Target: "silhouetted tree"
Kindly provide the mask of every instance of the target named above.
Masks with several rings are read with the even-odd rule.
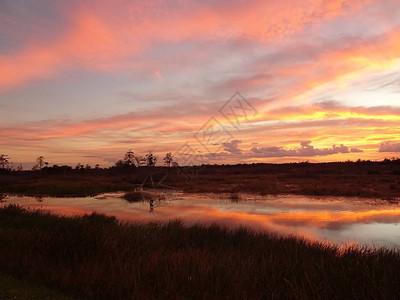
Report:
[[[173,161],[173,158],[171,153],[167,153],[165,157],[163,158],[165,165],[168,165],[166,166],[170,167]]]
[[[7,195],[4,194],[0,194],[0,203],[6,202],[8,200],[3,200],[7,198]]]
[[[134,153],[131,149],[127,151],[123,159],[119,160],[115,163],[115,166],[119,168],[124,167],[136,167],[135,163],[137,162],[137,157],[135,157]]]
[[[151,151],[150,150],[146,156],[146,162],[148,167],[152,167],[156,165],[157,158],[153,155]]]
[[[146,166],[147,165],[146,158],[146,157],[139,156],[135,156],[135,159],[138,167],[142,166]]]
[[[95,169],[99,169],[100,167],[99,163],[98,165],[97,163],[95,166]]]
[[[135,166],[135,160],[136,162],[134,153],[131,149],[129,150],[128,150],[124,157],[123,161],[126,166]]]
[[[10,164],[9,160],[8,155],[2,154],[0,154],[0,168],[2,169],[6,169],[8,168]]]
[[[39,170],[41,170],[43,167],[45,163],[45,158],[42,156],[38,156],[40,157],[37,157],[36,161],[36,165]]]
[[[124,167],[125,165],[124,161],[123,160],[119,160],[115,163],[115,167],[120,168]]]

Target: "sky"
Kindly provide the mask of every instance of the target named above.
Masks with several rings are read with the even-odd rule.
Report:
[[[38,156],[44,156],[50,164],[99,164],[104,167],[112,165],[130,149],[137,155],[144,155],[150,150],[158,157],[160,165],[166,152],[170,152],[181,165],[208,163],[296,162],[301,161],[320,162],[364,159],[379,160],[400,155],[400,3],[396,0],[198,0],[100,1],[0,0],[0,153],[7,154],[12,162],[30,168]]]

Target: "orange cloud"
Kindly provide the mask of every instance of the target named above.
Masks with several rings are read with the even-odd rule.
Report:
[[[396,28],[379,36],[361,40],[344,41],[344,46],[338,45],[324,49],[304,61],[289,65],[276,63],[256,61],[256,65],[252,66],[252,71],[250,76],[229,81],[225,85],[225,89],[256,90],[263,91],[271,89],[274,93],[270,101],[265,101],[261,110],[266,111],[284,106],[295,105],[309,101],[327,91],[342,90],[352,83],[368,75],[383,72],[395,71],[400,69],[400,28]],[[283,59],[296,53],[282,53]],[[325,117],[316,112],[315,118]],[[307,52],[300,47],[298,51]]]
[[[50,41],[45,45],[28,45],[18,53],[7,56],[4,55],[0,56],[0,64],[2,68],[2,74],[0,77],[0,88],[13,87],[33,79],[51,77],[61,69],[65,69],[67,63],[73,63],[73,60],[83,60],[92,66],[97,66],[108,61],[110,57],[114,57],[118,51],[112,34],[93,14],[81,13],[76,19],[75,27],[68,33],[57,41]]]
[[[72,16],[67,17],[67,29],[62,31],[58,39],[37,44],[27,44],[14,54],[0,56],[0,64],[3,72],[0,78],[0,91],[37,79],[49,78],[74,67],[81,66],[97,70],[107,70],[137,65],[139,62],[131,61],[128,57],[161,41],[167,41],[173,43],[188,39],[233,39],[242,38],[263,41],[273,41],[279,38],[302,30],[306,24],[318,22],[351,12],[355,9],[372,1],[366,0],[348,1],[344,0],[326,1],[320,0],[304,1],[295,5],[290,1],[258,1],[225,4],[217,3],[212,6],[202,3],[179,2],[167,9],[165,1],[129,5],[123,2],[102,2],[86,4],[73,5]]]
[[[24,199],[8,198],[9,203],[16,201],[21,205],[37,208],[41,207],[45,204],[44,208],[63,215],[80,215],[94,211],[115,216],[124,221],[139,222],[158,221],[163,222],[178,218],[182,219],[185,224],[193,224],[197,223],[208,224],[216,223],[233,228],[240,226],[245,226],[260,230],[274,232],[281,234],[302,236],[311,239],[320,239],[325,233],[328,237],[335,237],[334,229],[342,233],[341,238],[348,236],[342,228],[353,225],[370,224],[374,223],[385,224],[397,224],[400,220],[400,209],[382,204],[380,209],[371,206],[351,204],[333,199],[320,201],[311,201],[306,197],[287,197],[282,201],[272,201],[266,200],[261,206],[259,200],[255,203],[251,201],[248,206],[243,201],[240,205],[227,202],[216,203],[215,199],[211,201],[202,195],[200,200],[201,205],[191,204],[194,196],[180,196],[174,204],[169,205],[155,206],[154,215],[148,214],[149,206],[145,203],[131,204],[115,195],[105,195],[101,202],[101,206],[92,198],[67,199],[61,200],[49,197],[43,197],[43,203],[38,203],[35,198],[25,197]],[[320,230],[326,229],[333,230],[329,233]],[[371,242],[378,232],[374,236],[372,228]]]
[[[250,95],[264,95],[269,89],[273,91],[268,99],[249,99],[256,101],[259,114],[246,122],[246,129],[235,133],[235,139],[243,141],[247,150],[251,150],[250,142],[260,143],[256,148],[271,146],[262,143],[270,143],[274,146],[294,147],[303,139],[311,140],[316,147],[325,148],[342,144],[365,150],[365,155],[373,156],[382,141],[398,140],[399,112],[388,107],[376,109],[325,106],[309,103],[328,92],[343,89],[357,81],[362,81],[365,75],[399,70],[400,30],[392,24],[391,31],[367,35],[363,38],[352,38],[319,44],[309,53],[309,31],[340,16],[349,15],[375,1],[349,0],[256,1],[200,2],[180,1],[171,5],[165,1],[151,1],[138,3],[98,1],[90,7],[84,2],[74,3],[68,13],[60,12],[66,23],[59,31],[59,38],[30,39],[12,54],[0,54],[0,92],[35,80],[51,78],[72,70],[81,69],[107,72],[122,71],[140,76],[145,72],[162,80],[154,80],[161,95],[167,89],[173,89],[171,77],[177,76],[176,82],[182,82],[194,75],[176,71],[183,66],[202,67],[192,73],[201,73],[209,66],[202,63],[208,61],[211,68],[200,76],[206,78],[209,71],[218,74],[201,87],[197,100],[212,97],[218,92],[228,98],[225,91],[244,90]],[[178,112],[173,106],[161,108],[155,100],[152,111],[79,121],[68,120],[52,121],[47,124],[36,122],[12,126],[2,123],[0,130],[0,143],[4,149],[18,152],[56,148],[62,137],[66,147],[81,147],[83,143],[97,149],[124,148],[131,141],[147,147],[156,140],[173,149],[190,138],[215,111],[204,109],[200,112],[194,111],[206,105],[195,103],[179,104]],[[233,60],[233,67],[227,69],[214,67],[213,53],[221,59],[221,63],[228,64]],[[190,94],[197,94],[198,90],[189,86],[190,90],[180,91],[179,100],[184,103]],[[269,45],[274,57],[260,56],[259,52],[266,50]],[[183,50],[170,55],[169,50],[175,46],[182,46]],[[196,44],[187,51],[185,42]],[[285,39],[289,36],[294,37],[293,44]],[[233,78],[222,86],[220,81]],[[237,66],[244,67],[237,72],[233,68]],[[230,125],[225,120],[219,120],[225,125]],[[301,58],[293,58],[297,52]],[[312,28],[311,23],[320,23]],[[227,62],[222,60],[229,55]]]
[[[386,153],[377,153],[381,143],[390,140],[400,140],[400,133],[396,128],[400,125],[400,121],[396,116],[398,111],[388,107],[365,108],[361,107],[346,107],[331,103],[322,103],[308,106],[290,107],[280,109],[261,116],[252,121],[256,126],[245,127],[239,132],[233,131],[234,140],[241,140],[240,150],[234,152],[240,156],[226,155],[220,158],[225,162],[253,161],[260,157],[264,158],[272,155],[261,155],[265,152],[256,153],[251,152],[251,148],[262,149],[272,147],[284,147],[288,149],[298,148],[300,141],[310,140],[315,149],[301,152],[301,157],[314,157],[315,153],[338,155],[343,152],[347,157],[334,157],[329,160],[344,159],[370,158],[375,152],[377,158],[384,158]],[[171,108],[156,109],[152,111],[137,113],[131,113],[76,122],[66,120],[30,123],[14,127],[0,127],[0,141],[4,141],[3,151],[12,148],[12,155],[25,156],[33,151],[55,153],[62,151],[75,151],[82,155],[86,152],[95,152],[99,155],[106,156],[118,149],[121,153],[127,148],[135,147],[135,151],[147,151],[150,145],[154,146],[156,140],[158,151],[177,151],[186,141],[190,142],[192,147],[204,151],[193,138],[193,134],[199,130],[203,122],[209,118],[208,112],[190,113],[191,103],[180,112],[171,113]],[[299,156],[297,151],[285,153],[281,151],[279,156]],[[331,148],[335,143],[338,147],[343,143],[347,148]],[[364,153],[357,152],[351,148],[360,148]],[[322,155],[318,160],[323,160],[326,155]],[[192,123],[195,118],[199,123]],[[251,145],[256,140],[258,145]],[[72,159],[77,160],[76,155]],[[316,112],[320,112],[320,116]]]

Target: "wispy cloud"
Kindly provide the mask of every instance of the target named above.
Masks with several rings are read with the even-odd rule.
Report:
[[[130,57],[160,43],[177,43],[194,38],[200,40],[234,40],[238,39],[264,41],[272,41],[302,30],[308,24],[330,19],[336,16],[349,13],[372,0],[362,0],[354,1],[338,0],[330,1],[314,0],[294,5],[289,1],[266,1],[255,0],[250,2],[236,1],[231,2],[219,1],[211,5],[207,2],[189,1],[177,2],[170,6],[164,1],[155,1],[148,4],[139,1],[131,3],[124,1],[116,1],[112,3],[101,1],[95,3],[87,1],[72,2],[67,10],[63,5],[51,5],[64,20],[64,25],[59,29],[58,36],[47,40],[40,39],[40,44],[32,39],[13,54],[0,56],[0,63],[6,76],[0,77],[0,89],[8,88],[17,86],[31,80],[56,76],[74,66],[98,70],[121,69],[138,65]],[[53,25],[51,18],[43,27]],[[40,37],[40,26],[37,33]]]

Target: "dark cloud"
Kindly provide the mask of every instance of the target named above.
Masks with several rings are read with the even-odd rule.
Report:
[[[377,150],[380,152],[400,152],[400,143],[395,143],[390,141],[386,141],[381,144],[379,149]]]
[[[229,152],[229,153],[238,155],[242,154],[242,150],[238,148],[238,146],[241,142],[241,140],[232,140],[231,142],[223,143],[223,147],[224,151]]]
[[[251,151],[259,156],[264,157],[301,157],[320,156],[324,156],[342,153],[356,153],[363,152],[362,150],[357,148],[353,148],[349,149],[349,147],[342,144],[338,146],[334,145],[329,148],[315,148],[311,145],[311,141],[302,141],[299,148],[290,149],[286,149],[282,147],[268,147],[252,148]]]

